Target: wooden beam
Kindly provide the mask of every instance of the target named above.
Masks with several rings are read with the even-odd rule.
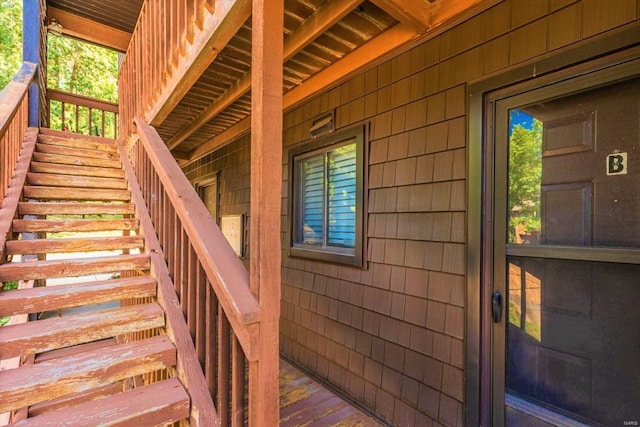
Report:
[[[173,157],[177,160],[190,160],[190,153],[185,151],[176,150],[172,152]]]
[[[321,34],[338,22],[360,4],[364,1],[362,0],[345,0],[341,1],[327,2],[306,20],[293,32],[284,40],[283,63],[290,59],[297,53],[314,40]]]
[[[360,69],[369,64],[382,58],[409,41],[419,36],[412,28],[405,24],[400,23],[379,35],[320,72],[312,76],[299,85],[284,94],[283,101],[283,112],[300,103],[310,96],[351,77]]]
[[[192,162],[223,146],[232,142],[249,133],[251,129],[251,116],[247,116],[236,124],[210,139],[192,151],[188,161]]]
[[[127,32],[120,30],[51,6],[47,7],[47,17],[49,21],[56,19],[62,27],[63,34],[87,41],[123,52],[126,52],[128,46],[131,39],[131,34]]]
[[[193,85],[200,77],[249,17],[251,12],[251,0],[234,0],[232,1],[217,1],[214,12],[206,15],[202,31],[196,31],[194,43],[186,43],[185,55],[181,56],[178,65],[168,79],[161,94],[145,114],[146,122],[154,126],[161,124],[179,103]]]
[[[410,26],[419,33],[426,32],[430,25],[430,6],[426,0],[372,0],[370,1],[400,22]]]
[[[364,0],[345,0],[337,2],[327,2],[293,32],[287,38],[284,42],[283,55],[283,62],[285,62],[354,9],[354,8]],[[174,148],[213,118],[248,92],[251,87],[251,71],[244,75],[217,99],[211,104],[196,118],[185,126],[173,137],[166,143],[170,150]]]
[[[185,126],[173,137],[167,142],[167,146],[171,150],[178,146],[179,144],[203,126],[214,117],[249,91],[251,87],[251,73],[250,71],[245,74],[225,91],[217,100],[212,103],[198,116],[192,121]]]
[[[257,296],[261,308],[258,362],[249,362],[249,425],[261,427],[279,425],[279,329],[281,282],[281,226],[282,148],[282,118],[283,36],[284,0],[252,0],[252,57],[251,104],[252,114],[251,125],[252,133],[251,148],[250,265],[250,287],[253,294]]]
[[[462,12],[483,1],[483,0],[437,0],[432,2],[431,13],[431,27],[433,27],[443,23],[452,17]]]

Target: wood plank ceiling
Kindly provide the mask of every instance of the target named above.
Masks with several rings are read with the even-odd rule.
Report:
[[[316,91],[324,90],[335,80],[358,69],[431,30],[462,11],[486,0],[285,0],[284,33],[284,109],[293,106]],[[249,17],[226,46],[175,106],[151,122],[178,159],[193,160],[218,147],[229,133],[237,135],[248,131],[250,110],[251,54],[251,18]],[[134,22],[132,17],[142,0],[48,0],[47,4],[129,32],[133,29]]]
[[[52,7],[99,23],[132,34],[144,0],[47,0],[47,8]]]

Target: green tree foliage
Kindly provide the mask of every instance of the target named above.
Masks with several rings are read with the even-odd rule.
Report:
[[[520,124],[511,127],[512,132],[509,141],[509,189],[508,194],[510,218],[509,235],[509,240],[515,243],[516,226],[520,232],[533,233],[539,232],[541,227],[540,212],[541,181],[542,173],[542,134],[543,126],[542,122],[534,118],[530,129],[526,128]]]
[[[48,46],[47,57],[47,86],[51,88],[113,102],[117,102],[117,78],[118,74],[117,57],[117,52],[91,44],[79,41],[68,37],[56,35],[49,33],[47,42]]]
[[[66,37],[49,33],[47,39],[47,87],[112,102],[117,102],[118,55],[115,51]],[[23,4],[22,0],[0,0],[0,89],[4,88],[18,70],[22,62],[22,32]],[[75,107],[68,105],[65,109],[65,123],[62,124],[61,103],[52,101],[50,126],[55,129],[68,129],[75,132],[96,134],[103,126],[101,113],[93,110],[91,120],[87,108],[80,108],[76,111]],[[114,113],[106,113],[104,119],[105,135],[113,135],[116,124],[116,119]]]
[[[4,88],[11,80],[18,70],[22,62],[22,0],[0,0],[0,89]]]
[[[118,99],[117,88],[118,67],[117,62],[117,52],[67,37],[48,33],[47,68],[47,87],[116,103]],[[89,121],[89,109],[80,107],[76,112],[75,106],[67,105],[65,109],[65,120],[62,124],[62,105],[58,102],[52,102],[50,112],[50,127],[54,129],[67,129],[74,132],[97,135],[99,129],[102,125],[102,115],[97,111],[93,111]],[[105,133],[108,137],[113,135],[116,124],[115,116],[110,113],[106,113],[104,120]]]

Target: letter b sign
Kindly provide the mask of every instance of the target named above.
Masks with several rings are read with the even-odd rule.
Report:
[[[628,169],[627,160],[627,153],[615,153],[607,156],[606,163],[607,175],[618,175],[627,174],[627,167]]]

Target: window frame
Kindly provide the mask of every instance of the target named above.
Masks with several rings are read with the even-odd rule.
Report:
[[[288,229],[288,256],[305,258],[334,263],[363,267],[364,261],[365,233],[364,213],[365,205],[365,181],[366,125],[360,124],[327,135],[303,142],[298,146],[289,150],[289,190],[288,213],[289,224]],[[320,154],[325,154],[333,149],[352,143],[356,145],[356,192],[355,245],[353,249],[336,246],[323,245],[322,247],[296,243],[301,224],[301,210],[300,206],[303,199],[300,193],[302,188],[300,171],[296,166],[298,161]],[[322,225],[325,236],[327,232],[327,224]],[[326,190],[327,184],[326,180],[323,185]]]

